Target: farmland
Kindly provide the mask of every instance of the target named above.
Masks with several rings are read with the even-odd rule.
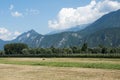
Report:
[[[36,80],[119,80],[120,78],[120,59],[116,59],[108,58],[110,59],[104,58],[0,58],[0,72],[1,70],[0,76],[1,80]]]

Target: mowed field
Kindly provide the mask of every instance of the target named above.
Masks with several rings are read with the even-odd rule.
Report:
[[[114,59],[96,58],[0,58],[0,80],[120,80],[120,59]]]

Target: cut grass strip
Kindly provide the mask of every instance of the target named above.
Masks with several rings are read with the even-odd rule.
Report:
[[[40,62],[42,63],[34,64],[35,65],[45,66],[49,66],[62,67],[77,67],[86,68],[90,68],[103,69],[116,69],[120,70],[120,64],[116,64],[104,63],[87,63],[79,62],[81,63],[71,62]]]
[[[120,70],[120,64],[116,64],[103,62],[96,62],[92,63],[86,62],[44,62],[46,61],[41,62],[37,61],[15,61],[4,59],[0,59],[0,63],[5,64],[10,64],[23,65],[27,65],[40,66],[44,66],[59,67],[72,67],[85,68],[89,68],[104,69],[113,69]]]

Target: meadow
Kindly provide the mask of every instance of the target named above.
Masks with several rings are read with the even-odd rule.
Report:
[[[0,80],[35,80],[119,80],[120,78],[120,59],[104,58],[0,58]]]

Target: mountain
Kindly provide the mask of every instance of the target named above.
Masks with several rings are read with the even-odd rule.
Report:
[[[99,19],[97,20],[93,23],[87,27],[83,30],[78,32],[79,34],[84,35],[88,35],[97,31],[102,30],[108,28],[113,28],[120,27],[120,8],[119,10],[109,13],[103,16]]]
[[[82,24],[84,25],[79,25],[74,27],[63,30],[61,30],[53,31],[45,35],[50,35],[59,33],[66,32],[73,32],[80,31],[87,27],[87,26],[91,24]]]
[[[9,42],[8,41],[4,41],[0,39],[0,50],[4,48],[2,47]]]
[[[119,42],[120,38],[119,40],[120,33],[119,35],[120,28],[119,30],[120,26],[120,10],[119,10],[112,12],[105,15],[100,18],[93,23],[89,25],[85,28],[82,30],[81,30],[74,32],[64,32],[48,36],[44,38],[44,40],[40,46],[43,46],[44,44],[44,47],[54,45],[56,47],[61,47],[76,46],[80,46],[84,43],[86,42],[91,47],[95,47],[99,45],[100,44],[111,47],[119,47]],[[107,40],[106,38],[107,36]],[[60,44],[62,45],[59,45]]]
[[[120,36],[119,38],[120,34],[120,10],[119,10],[112,12],[103,16],[92,24],[90,25],[85,29],[79,32],[78,33],[84,37],[83,41],[87,43],[88,43],[89,46],[92,47],[98,46],[100,44],[110,47],[120,47]]]
[[[18,41],[22,42],[26,42],[30,40],[34,40],[36,37],[40,35],[40,34],[36,32],[36,31],[32,29],[32,30],[29,31],[22,34],[15,39],[15,41],[16,41],[20,42]],[[42,36],[42,35],[41,34],[41,36]]]
[[[50,35],[42,35],[33,30],[31,30],[29,31],[24,33],[19,36],[14,40],[11,41],[11,43],[15,43],[13,42],[18,43],[25,43],[29,45],[31,47],[44,47],[45,48],[53,46],[58,47],[69,47],[71,44],[71,46],[75,44],[77,45],[78,43],[77,44],[78,41],[81,37],[80,36],[75,33],[77,32],[64,32],[56,34]]]
[[[75,44],[78,45],[78,43],[77,43],[81,37],[74,32],[64,32],[60,33],[51,35],[48,35],[44,36],[44,37],[41,42],[40,47],[52,47],[50,46],[59,47],[67,47],[75,45]],[[78,38],[79,38],[79,39],[78,40]]]
[[[117,27],[115,28],[109,28],[102,30],[96,32],[88,36],[87,35],[85,39],[84,39],[88,44],[90,47],[94,47],[100,45],[104,45],[108,47],[120,47],[120,26],[119,28]]]
[[[72,32],[80,31],[84,29],[89,25],[91,24],[82,24],[84,25],[79,25],[75,27],[67,29],[66,31],[74,31]]]
[[[16,42],[25,43],[29,45],[31,47],[36,47],[38,39],[39,41],[41,37],[42,38],[43,35],[42,35],[38,33],[34,30],[33,29],[29,31],[24,33],[19,36],[14,40],[11,42]]]

